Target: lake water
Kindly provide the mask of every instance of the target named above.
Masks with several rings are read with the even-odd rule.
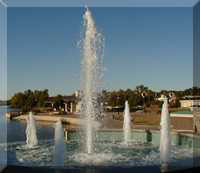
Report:
[[[12,121],[6,118],[5,113],[13,110],[6,106],[0,106],[0,168],[2,164],[3,165],[7,165],[5,164],[8,163],[8,156],[5,148],[3,147],[6,142],[9,146],[10,143],[25,142],[26,140],[25,129],[26,131],[26,121],[18,121],[12,120]],[[53,139],[54,135],[54,124],[52,123],[46,123],[36,122],[37,131],[37,135],[39,140],[48,139]]]
[[[5,107],[7,106],[0,106],[0,143],[8,142],[8,143],[12,142],[25,141],[26,139],[25,133],[26,127],[26,121],[20,121],[10,120],[6,119],[5,114],[6,111],[10,112],[9,111],[12,109]],[[53,139],[54,135],[54,124],[52,123],[42,123],[36,122],[38,139]]]

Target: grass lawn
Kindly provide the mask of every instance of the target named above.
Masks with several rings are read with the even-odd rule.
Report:
[[[147,114],[143,113],[145,114],[142,114],[138,115],[140,114],[135,114],[133,117],[133,124],[138,125],[149,125],[156,126],[160,126],[160,114],[151,114],[153,113],[149,114]]]

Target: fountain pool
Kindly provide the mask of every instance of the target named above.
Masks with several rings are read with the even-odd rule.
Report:
[[[156,131],[152,131],[152,141],[147,141],[147,133],[143,131],[132,131],[131,136],[131,141],[128,146],[123,143],[124,140],[123,131],[119,130],[109,130],[105,131],[100,131],[96,132],[96,139],[95,144],[94,153],[90,154],[80,151],[80,134],[77,132],[68,132],[68,141],[65,141],[65,148],[64,163],[63,168],[84,167],[95,167],[99,166],[115,168],[116,167],[124,167],[147,166],[155,166],[153,165],[161,166],[159,146],[160,142],[160,132]],[[48,166],[53,167],[54,159],[54,140],[45,140],[43,141],[39,141],[39,148],[35,148],[26,150],[17,149],[18,146],[22,145],[22,143],[9,143],[7,148],[8,154],[8,164],[26,166]],[[193,146],[194,138],[191,136],[187,136],[179,134],[172,134],[172,141],[171,152],[169,162],[169,166],[172,169],[176,169],[186,167],[193,167]]]

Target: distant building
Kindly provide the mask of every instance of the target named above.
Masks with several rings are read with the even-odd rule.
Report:
[[[80,99],[79,95],[76,94],[72,96],[64,96],[65,111],[70,113],[77,112],[75,113],[80,112],[81,105],[80,100]]]
[[[182,108],[189,108],[193,106],[193,100],[180,100],[180,104]]]
[[[200,134],[200,96],[184,96],[180,101],[181,107],[184,108],[190,108],[192,112],[192,115],[190,116],[194,117],[190,120],[192,120],[193,127],[193,131],[196,133]],[[181,123],[185,125],[185,124],[186,123],[181,121]]]
[[[200,96],[185,96],[180,100],[180,104],[182,108],[191,108],[189,109],[193,110],[193,108],[198,107],[200,107]]]
[[[67,96],[63,96],[64,106],[65,104],[63,111],[67,112],[68,113],[80,112],[81,106],[80,91],[76,91],[73,95]],[[48,101],[45,102],[46,105],[53,108],[54,106],[54,97],[49,97]]]

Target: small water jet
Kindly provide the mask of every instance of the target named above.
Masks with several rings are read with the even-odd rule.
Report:
[[[168,164],[170,160],[171,144],[171,137],[170,124],[170,120],[168,108],[168,99],[166,98],[163,99],[164,102],[162,106],[161,119],[160,126],[161,124],[160,139],[160,159],[162,164]]]
[[[33,148],[37,146],[38,144],[38,142],[36,130],[35,120],[34,120],[32,112],[30,112],[27,118],[27,122],[26,135],[26,143],[28,148]]]
[[[128,101],[125,102],[124,118],[123,128],[124,138],[124,142],[127,146],[129,141],[130,143],[131,138],[131,122],[130,111]]]
[[[58,120],[58,121],[55,126],[55,142],[54,140],[55,144],[54,157],[54,162],[55,166],[64,166],[64,162],[65,148],[64,135],[64,131],[63,129],[61,120]]]
[[[95,125],[99,115],[101,111],[100,108],[100,99],[102,91],[102,68],[103,46],[103,38],[102,34],[97,31],[96,26],[91,13],[87,7],[84,16],[83,14],[84,26],[84,33],[82,43],[83,54],[82,67],[82,77],[81,86],[82,90],[81,107],[81,114],[85,120],[85,123],[83,128],[85,133],[84,135],[83,142],[85,146],[85,151],[90,154],[93,153],[94,148],[95,134],[96,125]]]

